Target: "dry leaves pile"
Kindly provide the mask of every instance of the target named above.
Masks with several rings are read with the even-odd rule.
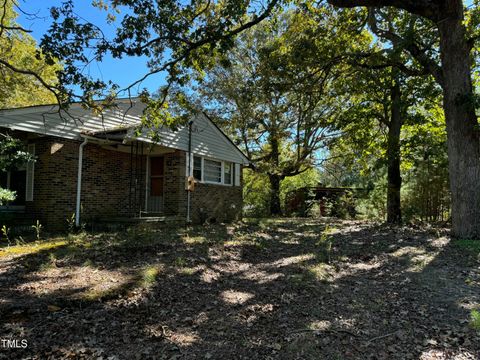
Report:
[[[446,232],[406,228],[390,228],[362,222],[332,222],[327,235],[323,233],[325,226],[321,221],[284,219],[223,226],[217,225],[187,229],[168,229],[88,236],[72,244],[35,251],[0,252],[0,339],[28,339],[27,349],[0,349],[0,358],[55,359],[61,358],[98,359],[422,359],[480,359],[480,334],[469,325],[471,309],[480,308],[480,262],[476,251],[450,240]]]

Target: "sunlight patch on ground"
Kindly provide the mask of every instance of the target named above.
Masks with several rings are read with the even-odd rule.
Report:
[[[257,232],[256,235],[257,238],[264,240],[272,240],[273,238],[270,234],[263,232]]]
[[[189,236],[187,235],[182,237],[183,242],[187,244],[202,244],[206,242],[207,242],[207,240],[205,236]]]
[[[276,231],[280,233],[291,233],[295,231],[292,229],[280,228],[279,227]]]
[[[202,266],[188,267],[184,266],[177,269],[177,273],[184,275],[192,276],[193,275],[198,272],[202,271],[203,267]]]
[[[353,270],[360,271],[366,271],[376,269],[382,266],[383,262],[379,261],[380,262],[371,263],[367,263],[363,262],[350,264],[349,265],[348,267]]]
[[[163,266],[161,265],[151,265],[153,266],[148,266],[141,270],[141,285],[146,288],[153,286],[156,282],[158,275],[163,268]]]
[[[67,241],[63,239],[57,239],[57,240],[37,242],[20,245],[12,246],[0,249],[0,258],[13,255],[24,255],[37,253],[41,251],[49,250],[57,248],[63,246],[67,245]]]
[[[396,257],[401,257],[410,256],[421,255],[425,253],[425,250],[417,247],[407,246],[399,249],[392,253],[391,252],[391,256]]]
[[[458,301],[457,300],[456,305],[459,307],[465,309],[469,311],[480,309],[480,302],[475,301],[471,299],[462,299]]]
[[[319,281],[327,281],[331,278],[330,274],[332,270],[332,267],[327,264],[322,263],[308,267],[308,271]]]
[[[233,290],[226,290],[221,293],[221,297],[222,299],[225,303],[234,305],[243,304],[254,297],[255,295],[251,293]]]
[[[438,254],[436,253],[432,253],[434,254],[422,254],[412,257],[411,262],[411,266],[405,271],[412,272],[420,272],[424,270],[436,257]]]
[[[467,351],[456,351],[453,355],[450,350],[449,352],[443,350],[435,349],[430,349],[432,350],[423,351],[420,356],[419,360],[473,360],[478,359],[474,353]]]
[[[283,267],[304,262],[315,258],[315,254],[311,253],[310,254],[306,254],[295,256],[282,258],[272,263],[268,264],[268,266],[277,267]]]
[[[176,331],[171,335],[169,336],[169,340],[177,345],[177,346],[182,347],[187,347],[192,345],[200,341],[201,340],[199,336],[194,332],[189,331],[185,330],[186,331]]]
[[[182,329],[173,331],[164,325],[147,325],[145,328],[145,333],[149,336],[153,338],[163,339],[167,339],[172,342],[176,345],[180,347],[187,347],[192,345],[200,341],[200,338],[196,332],[186,330]]]
[[[309,329],[316,330],[327,330],[331,328],[332,327],[332,323],[330,321],[326,320],[317,320],[312,322],[311,322],[308,327]]]
[[[279,241],[283,244],[292,245],[300,245],[301,242],[300,241],[298,238],[290,237],[284,237]]]
[[[255,270],[250,270],[245,272],[242,277],[242,278],[253,281],[257,282],[259,284],[263,284],[271,282],[276,280],[285,276],[284,274],[280,273],[271,273],[261,270],[257,270],[253,269]]]
[[[445,236],[444,236],[442,237],[436,238],[431,241],[431,245],[437,247],[443,247],[449,244],[451,239]]]
[[[219,280],[221,276],[221,273],[211,269],[207,269],[203,271],[200,277],[201,280],[206,283],[212,283]]]
[[[40,273],[32,274],[32,280],[24,283],[17,288],[19,291],[33,294],[36,296],[42,296],[54,294],[59,294],[69,289],[78,289],[78,284],[82,284],[78,292],[74,292],[70,295],[74,298],[81,298],[89,300],[94,300],[116,292],[125,285],[132,281],[132,277],[121,272],[117,271],[101,270],[88,267],[72,267],[67,270],[63,268],[51,268],[46,271]]]

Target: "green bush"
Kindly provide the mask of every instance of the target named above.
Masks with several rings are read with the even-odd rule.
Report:
[[[16,198],[16,192],[11,190],[2,188],[0,186],[0,206],[8,205],[8,203],[13,202]]]

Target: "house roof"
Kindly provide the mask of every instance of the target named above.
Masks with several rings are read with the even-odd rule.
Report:
[[[155,142],[148,136],[149,130],[144,130],[139,137],[133,137],[134,129],[141,125],[141,118],[146,105],[137,98],[132,99],[121,99],[117,101],[116,107],[106,110],[101,114],[96,114],[77,103],[71,105],[68,112],[59,113],[57,105],[46,105],[34,106],[12,109],[0,110],[0,128],[23,131],[44,135],[54,136],[67,139],[79,140],[85,135],[98,136],[110,134],[124,134],[124,140],[137,140],[145,142],[154,143],[171,148],[188,151],[188,126],[182,126],[174,131],[162,125],[154,130],[159,136]],[[213,122],[206,114],[200,114],[193,119],[192,136],[192,152],[202,156],[245,164],[249,162],[247,157],[243,153]]]

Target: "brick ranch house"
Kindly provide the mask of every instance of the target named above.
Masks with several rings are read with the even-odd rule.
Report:
[[[145,106],[138,100],[119,100],[116,108],[105,111],[100,117],[76,104],[72,104],[68,115],[60,116],[55,106],[37,106],[0,111],[0,133],[7,133],[24,141],[26,149],[36,157],[36,161],[16,170],[0,174],[0,186],[17,192],[17,200],[7,206],[0,207],[0,211],[15,212],[41,222],[48,230],[65,230],[67,220],[75,214],[76,224],[128,219],[172,217],[180,221],[203,222],[208,219],[220,222],[230,221],[242,216],[242,168],[249,160],[205,114],[198,115],[190,124],[181,127],[175,131],[162,126],[154,130],[158,137],[152,141],[151,131],[137,131]],[[189,174],[195,178],[195,187],[193,192],[186,191],[186,180]]]

